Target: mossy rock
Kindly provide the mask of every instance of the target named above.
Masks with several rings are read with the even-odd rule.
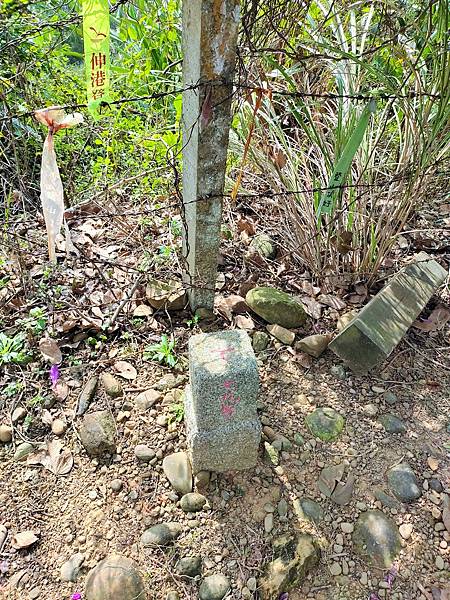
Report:
[[[281,593],[286,592],[292,589],[299,587],[305,579],[310,570],[318,564],[320,559],[320,550],[315,539],[309,534],[286,534],[274,540],[273,547],[274,560],[266,565],[265,574],[259,581],[259,589],[261,600],[274,600],[279,598]]]
[[[277,324],[289,329],[301,326],[306,320],[307,315],[302,305],[286,293],[274,288],[266,287],[257,287],[250,290],[246,296],[246,302],[253,311],[267,322],[273,324]]]
[[[252,240],[250,244],[250,250],[254,250],[261,256],[268,259],[272,260],[275,258],[277,251],[272,239],[266,234],[260,234],[255,236]]]
[[[344,428],[345,420],[343,416],[333,409],[329,407],[322,407],[316,409],[306,417],[306,424],[313,435],[323,441],[332,441],[337,438]]]

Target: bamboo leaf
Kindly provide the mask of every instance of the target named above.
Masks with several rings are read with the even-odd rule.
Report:
[[[376,108],[376,101],[372,99],[364,109],[354,131],[345,146],[341,156],[337,162],[328,183],[328,189],[322,196],[318,211],[318,215],[325,214],[332,214],[335,202],[336,194],[338,193],[338,189],[344,183],[354,157],[363,140],[364,134],[369,123],[371,114],[375,112]]]

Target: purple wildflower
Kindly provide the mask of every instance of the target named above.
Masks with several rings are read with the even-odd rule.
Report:
[[[389,586],[390,589],[394,581],[398,573],[398,571],[396,567],[394,566],[392,566],[390,570],[388,572],[385,579]]]
[[[50,368],[49,375],[53,387],[55,386],[60,376],[60,372],[58,367],[59,366],[55,364]]]
[[[82,596],[81,597],[81,593],[77,593],[79,592],[75,593],[71,596],[71,600],[81,600]]]
[[[9,565],[8,561],[4,560],[0,562],[0,572],[2,575],[7,573],[9,570]]]
[[[279,600],[288,600],[288,594],[289,593],[285,592],[280,595]]]

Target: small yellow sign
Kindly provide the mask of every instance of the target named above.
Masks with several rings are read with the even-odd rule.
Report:
[[[98,109],[101,102],[107,102],[110,98],[110,20],[108,0],[83,0],[82,6],[83,10],[83,29],[88,108],[94,118],[98,118]]]

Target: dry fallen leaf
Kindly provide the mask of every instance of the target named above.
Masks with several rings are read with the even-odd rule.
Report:
[[[49,426],[51,426],[53,422],[53,418],[51,414],[48,410],[44,409],[42,412],[41,419],[43,423]]]
[[[338,297],[327,294],[321,294],[318,298],[319,302],[336,310],[340,310],[344,309],[347,305],[343,300]]]
[[[342,231],[331,237],[331,244],[342,254],[346,254],[355,249],[352,247],[353,233],[348,231]]]
[[[313,286],[311,282],[310,282],[306,280],[302,281],[301,286],[303,291],[310,296],[316,296],[320,291],[320,287]]]
[[[239,233],[244,232],[251,236],[255,234],[255,226],[252,220],[249,218],[240,217],[236,224]]]
[[[303,305],[306,313],[310,316],[315,319],[320,319],[322,309],[322,305],[314,299],[309,297],[301,296],[301,302]]]
[[[64,449],[63,445],[60,440],[53,440],[45,444],[34,452],[28,455],[27,459],[27,463],[32,465],[41,464],[42,466],[56,475],[65,475],[69,473],[73,466],[73,456],[69,449]]]
[[[137,371],[129,362],[125,361],[118,361],[114,364],[114,368],[118,375],[128,380],[132,380],[136,379],[137,375]]]
[[[32,530],[28,530],[26,531],[20,532],[14,535],[12,539],[11,544],[15,549],[21,549],[26,548],[38,541],[38,538]]]
[[[105,316],[102,310],[99,306],[93,306],[91,310],[92,314],[96,317],[103,321],[105,320]]]
[[[347,298],[348,302],[352,304],[357,305],[363,304],[366,299],[365,295],[354,294],[350,294]]]
[[[215,290],[218,291],[219,291],[224,287],[226,282],[225,275],[223,272],[219,272],[217,275],[215,286]]]
[[[141,304],[135,308],[133,312],[133,317],[145,317],[149,316],[153,314],[153,310],[150,306],[143,304]]]
[[[439,462],[436,458],[432,457],[428,457],[427,462],[429,466],[432,471],[437,471],[439,467]]]
[[[240,314],[245,313],[248,309],[245,299],[241,296],[235,295],[231,295],[227,297],[217,296],[214,303],[215,307],[219,313],[230,321],[232,320],[232,313]]]
[[[43,337],[39,342],[39,348],[41,352],[45,359],[49,360],[53,364],[57,364],[61,363],[62,359],[62,354],[60,349],[56,341],[47,337]]]
[[[441,330],[447,323],[450,319],[450,310],[443,306],[437,306],[432,312],[426,320],[420,321],[415,321],[413,324],[414,327],[423,331],[432,331]]]
[[[66,382],[62,381],[58,381],[53,387],[53,392],[56,397],[61,400],[63,400],[67,398],[69,392],[69,388]]]

